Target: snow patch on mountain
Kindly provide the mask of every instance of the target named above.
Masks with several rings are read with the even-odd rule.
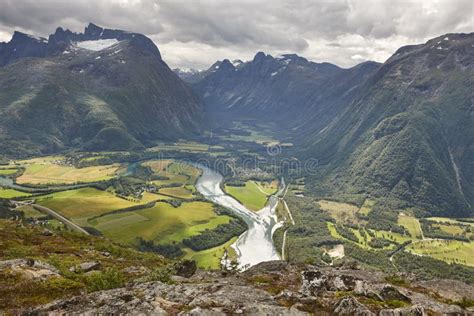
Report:
[[[84,49],[95,51],[99,51],[110,47],[120,42],[116,39],[103,39],[101,40],[96,40],[77,42],[76,45],[77,46]]]

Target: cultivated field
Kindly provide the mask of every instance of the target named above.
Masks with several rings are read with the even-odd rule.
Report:
[[[212,269],[216,270],[220,268],[220,263],[226,249],[229,257],[232,258],[236,257],[235,250],[230,246],[237,240],[237,236],[222,245],[201,251],[194,251],[188,248],[185,248],[186,255],[184,257],[188,259],[191,259],[196,261],[198,267],[204,269]]]
[[[423,235],[419,221],[415,217],[402,213],[400,213],[398,219],[398,224],[401,226],[405,227],[413,238],[422,238]]]
[[[6,176],[14,174],[19,170],[17,169],[0,169],[0,176]]]
[[[0,188],[0,198],[8,199],[22,197],[29,196],[30,194],[12,189],[4,189]]]
[[[260,210],[265,206],[267,199],[267,194],[262,192],[254,181],[247,181],[244,186],[233,186],[225,185],[225,190],[228,194],[232,196],[242,203],[245,206],[251,210],[256,211]]]
[[[423,240],[409,245],[406,249],[416,254],[425,255],[450,263],[458,263],[470,266],[474,266],[474,242],[463,242],[455,240]]]
[[[344,223],[357,223],[358,221],[356,214],[360,209],[356,206],[351,204],[331,201],[327,200],[319,200],[318,203],[320,205],[321,209],[329,213],[337,222]]]
[[[94,166],[82,168],[77,168],[70,166],[61,165],[48,161],[50,162],[31,162],[24,165],[26,169],[24,173],[15,181],[20,184],[42,184],[46,185],[83,183],[101,181],[110,179],[116,176],[119,168],[119,164],[115,164],[104,166]]]
[[[222,223],[229,222],[229,216],[219,216],[214,212],[212,204],[205,202],[195,202],[183,203],[176,208],[167,203],[160,202],[151,208],[122,213],[106,215],[96,219],[89,221],[89,224],[99,230],[106,236],[117,241],[128,244],[135,244],[137,236],[147,240],[153,240],[158,243],[168,243],[172,241],[180,241],[184,238],[195,235],[206,229],[211,229]]]
[[[53,210],[81,225],[87,225],[87,218],[103,214],[115,210],[137,205],[138,203],[131,202],[121,198],[117,197],[112,193],[91,188],[84,188],[80,189],[59,192],[43,196],[37,198],[37,203]]]
[[[189,199],[193,197],[193,195],[191,191],[182,186],[178,187],[169,187],[163,188],[158,191],[158,193],[162,194],[167,195],[181,199]]]

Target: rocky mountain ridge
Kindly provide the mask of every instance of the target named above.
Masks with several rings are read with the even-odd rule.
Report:
[[[55,302],[27,311],[31,313],[149,313],[164,315],[223,315],[234,314],[257,315],[306,315],[310,314],[325,315],[416,315],[447,314],[467,315],[471,312],[449,302],[454,301],[472,300],[473,288],[458,281],[422,282],[414,280],[401,286],[387,283],[387,278],[382,273],[351,268],[346,266],[322,268],[290,265],[281,261],[260,263],[241,274],[222,274],[222,272],[209,272],[199,271],[189,278],[174,276],[170,283],[155,282],[131,284],[125,288],[102,291]],[[441,299],[440,292],[445,298]]]
[[[104,29],[90,23],[83,33],[76,33],[58,28],[47,41],[16,33],[13,40],[0,48],[0,56],[5,55],[5,47],[19,53],[18,58],[7,57],[8,64],[0,68],[0,125],[3,155],[15,156],[48,153],[72,147],[87,150],[131,150],[143,148],[157,140],[170,140],[199,134],[204,121],[203,107],[200,101],[187,85],[176,76],[161,58],[158,48],[144,35],[117,30]],[[23,46],[16,43],[24,40]],[[25,48],[20,53],[20,46]]]

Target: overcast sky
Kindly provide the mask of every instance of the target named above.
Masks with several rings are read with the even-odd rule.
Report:
[[[207,68],[215,61],[223,58],[249,60],[260,50],[273,55],[284,53],[295,53],[317,62],[328,61],[343,67],[348,67],[367,60],[384,61],[400,46],[424,42],[430,38],[451,32],[474,32],[474,0],[416,0],[411,1],[391,0],[335,0],[331,1],[307,0],[270,0],[264,1],[252,0],[191,0],[187,1],[135,0],[55,0],[0,0],[0,41],[9,41],[14,30],[47,37],[58,25],[79,33],[90,22],[106,27],[121,29],[142,33],[152,38],[160,50],[165,61],[172,67]]]

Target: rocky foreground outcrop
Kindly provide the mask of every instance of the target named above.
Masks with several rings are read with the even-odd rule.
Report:
[[[132,284],[124,288],[97,292],[51,303],[28,311],[29,314],[56,313],[98,313],[184,315],[224,315],[228,314],[271,315],[305,315],[311,313],[318,315],[436,315],[441,314],[464,315],[474,315],[474,310],[464,309],[458,305],[450,304],[454,299],[474,300],[474,287],[454,281],[441,280],[438,287],[436,282],[423,282],[411,281],[399,286],[387,283],[387,276],[379,272],[339,267],[318,268],[310,266],[302,266],[290,265],[281,261],[273,261],[260,264],[240,274],[227,274],[220,272],[198,271],[190,277],[174,276],[169,283],[155,282]]]

